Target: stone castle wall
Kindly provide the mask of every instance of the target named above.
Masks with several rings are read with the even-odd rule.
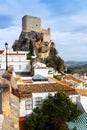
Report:
[[[10,111],[11,113],[10,108],[10,103],[9,98],[10,94],[9,90],[5,90],[5,92],[3,89],[2,100],[2,108],[3,114],[7,116],[10,115]]]
[[[28,32],[33,31],[40,32],[41,30],[41,19],[39,17],[35,17],[26,15],[22,18],[22,31],[24,32]]]
[[[43,37],[43,41],[45,41],[50,42],[51,38],[51,32],[50,28],[46,29],[48,30],[42,29]]]
[[[25,15],[22,19],[22,32],[29,32],[34,31],[39,32],[43,34],[43,41],[45,41],[49,42],[51,40],[51,36],[50,32],[51,32],[49,27],[47,30],[41,28],[41,19],[38,17],[31,16]]]

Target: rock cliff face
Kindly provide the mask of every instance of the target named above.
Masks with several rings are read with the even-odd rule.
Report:
[[[31,51],[29,50],[30,48],[29,49],[30,42],[32,42],[35,54],[38,58],[42,58],[43,59],[48,57],[49,55],[51,45],[51,41],[49,42],[44,42],[43,39],[43,33],[35,32],[36,31],[33,31],[29,32],[21,32],[20,37],[19,35],[19,40],[16,40],[13,45],[12,47],[14,51]]]
[[[14,51],[29,51],[29,55],[30,53],[32,56],[32,52],[31,54],[32,50],[35,55],[36,56],[43,59],[48,57],[50,49],[51,43],[51,37],[50,28],[46,29],[48,30],[42,29],[41,24],[41,19],[38,17],[31,16],[25,15],[22,19],[22,31],[20,35],[18,40],[15,40],[15,41],[12,47]]]
[[[19,35],[19,40],[16,40],[14,43],[12,47],[14,51],[29,51],[29,44],[30,40],[31,40],[34,46],[36,42],[41,41],[42,42],[43,41],[43,37],[42,33],[34,32],[36,31],[32,31],[30,32],[21,32],[20,37]]]

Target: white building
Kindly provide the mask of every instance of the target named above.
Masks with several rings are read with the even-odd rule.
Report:
[[[40,62],[35,62],[37,63],[33,64],[34,70],[34,75],[35,75],[39,74],[43,76],[48,77],[48,69],[45,64]]]
[[[20,74],[21,73],[29,73],[31,68],[30,61],[31,60],[27,60],[27,53],[29,52],[21,51],[13,51],[12,49],[8,49],[7,54],[7,60],[8,66],[12,65],[14,67],[14,71]],[[6,51],[3,51],[0,55],[0,71],[3,70],[7,69],[6,68]]]
[[[0,50],[0,78],[5,71],[5,69],[3,69],[2,64],[2,62],[4,50]]]
[[[20,101],[20,117],[26,117],[26,115],[30,114],[34,108],[41,105],[43,100],[44,99],[50,94],[54,95],[57,91],[63,91],[61,90],[65,91],[66,94],[68,94],[72,101],[76,103],[78,98],[78,100],[80,99],[79,96],[75,90],[75,89],[72,88],[67,86],[68,87],[65,87],[61,85],[60,85],[53,80],[49,78],[48,77],[48,81],[46,81],[46,79],[41,80],[41,79],[39,80],[38,76],[34,76],[34,78],[27,77],[26,79],[24,78],[19,77],[18,84],[17,83],[18,89],[16,89],[12,88],[12,93],[18,97],[19,97]],[[36,78],[36,80],[32,80],[34,79]],[[20,79],[20,84],[19,82]]]
[[[46,76],[44,80],[44,75],[42,78],[42,74],[41,77],[39,77],[40,75],[36,74],[38,75],[31,77],[19,77],[16,79],[17,83],[17,88],[12,88],[12,94],[16,96],[19,100],[19,116],[20,128],[22,127],[24,126],[22,126],[26,119],[26,116],[32,113],[33,109],[36,107],[40,107],[44,99],[50,94],[54,95],[57,91],[62,91],[66,93],[74,103],[77,103],[77,101],[80,105],[80,96],[75,90],[75,89],[68,86],[67,87],[63,86],[65,85],[59,84],[54,80],[51,79],[53,78],[48,78],[48,81]],[[38,79],[40,78],[40,80]]]

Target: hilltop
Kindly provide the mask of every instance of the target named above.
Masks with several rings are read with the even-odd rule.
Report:
[[[28,47],[32,46],[33,50],[32,50],[33,52],[33,56],[35,53],[38,57],[43,59],[48,57],[49,55],[51,44],[51,35],[50,33],[51,31],[49,27],[46,31],[46,29],[42,29],[41,24],[41,19],[38,17],[25,15],[22,19],[22,31],[20,35],[18,40],[15,40],[15,41],[12,47],[14,51],[31,51],[31,48]],[[33,45],[30,45],[31,44]]]
[[[15,41],[12,47],[14,51],[29,51],[28,58],[31,58],[32,56],[36,57],[33,59],[33,62],[36,61],[44,62],[47,66],[48,67],[52,67],[56,70],[59,71],[63,71],[64,69],[64,63],[63,59],[59,56],[58,55],[55,45],[55,44],[51,39],[51,34],[50,36],[51,30],[50,28],[46,29],[48,30],[42,29],[41,24],[41,19],[37,17],[31,16],[29,16],[25,15],[22,19],[22,31],[20,35],[18,40],[15,40]]]
[[[72,73],[78,73],[82,74],[87,73],[87,61],[78,61],[80,62],[72,61],[69,61],[65,62],[68,67],[68,71]]]

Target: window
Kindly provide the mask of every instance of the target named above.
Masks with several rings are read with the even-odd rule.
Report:
[[[19,61],[21,61],[21,58],[19,58]]]
[[[31,97],[29,100],[28,98],[25,102],[25,106],[26,110],[32,110],[33,108],[33,103]]]
[[[0,63],[2,61],[2,57],[0,55]]]
[[[29,65],[26,65],[26,69],[29,69]]]
[[[35,106],[37,107],[41,107],[42,103],[42,97],[36,97],[35,100]]]
[[[14,60],[12,57],[11,61],[13,62]]]
[[[21,65],[19,65],[19,70],[21,70]]]
[[[74,104],[76,101],[76,97],[70,97],[71,100]]]

